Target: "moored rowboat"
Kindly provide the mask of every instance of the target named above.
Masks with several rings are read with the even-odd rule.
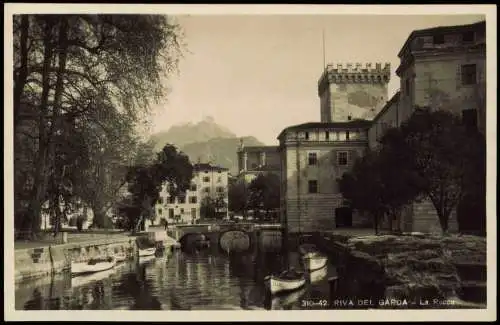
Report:
[[[303,272],[298,272],[292,269],[285,271],[278,276],[272,275],[266,276],[264,279],[266,288],[272,294],[276,294],[282,292],[286,292],[295,290],[300,288],[304,286],[306,282]]]
[[[318,282],[322,280],[327,276],[328,272],[328,267],[326,264],[325,266],[319,269],[312,271],[309,272],[309,280],[311,284],[317,283]]]
[[[126,254],[123,252],[117,252],[119,253],[115,253],[114,256],[117,263],[119,262],[123,262],[124,261],[128,258]]]
[[[290,306],[297,302],[306,292],[307,291],[305,286],[302,286],[302,287],[288,294],[281,295],[277,296],[274,296],[271,301],[271,304],[270,309],[273,310],[280,310]]]
[[[139,249],[139,257],[142,257],[154,255],[156,251],[156,248],[152,247],[149,248]]]
[[[72,277],[71,281],[71,285],[73,288],[82,286],[87,285],[94,282],[104,280],[110,277],[117,270],[111,269],[107,270],[86,275],[76,276],[78,277]]]
[[[326,265],[328,260],[327,256],[321,254],[314,244],[304,244],[299,247],[299,251],[302,256],[302,261],[305,269],[311,271],[317,270],[322,268]]]
[[[326,266],[328,259],[327,257],[319,253],[307,253],[309,254],[303,256],[302,259],[303,264],[305,269],[312,271],[320,269]]]
[[[99,272],[108,270],[113,268],[116,264],[116,259],[111,256],[109,257],[92,259],[87,262],[77,263],[71,263],[71,272],[73,276],[81,275]]]

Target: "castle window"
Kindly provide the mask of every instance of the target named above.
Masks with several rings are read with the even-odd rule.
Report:
[[[197,197],[195,196],[193,196],[189,198],[189,202],[192,204],[196,204],[197,202]]]
[[[210,177],[206,176],[207,177],[203,177],[203,182],[210,182]]]
[[[308,192],[311,193],[318,193],[318,187],[317,180],[309,180],[308,183]]]
[[[179,196],[178,199],[178,203],[181,204],[185,204],[185,196]]]
[[[348,163],[348,153],[345,151],[340,151],[342,152],[338,152],[337,157],[337,162],[339,166],[346,166]]]
[[[475,35],[473,31],[469,31],[462,34],[462,41],[465,42],[474,42]]]
[[[196,191],[197,189],[197,185],[195,184],[191,184],[190,189],[190,191]]]
[[[181,208],[180,211],[181,214],[184,214],[184,208]]]
[[[325,139],[328,140],[329,140],[329,133],[327,130],[325,133]]]
[[[161,215],[162,215],[162,209],[160,209],[162,208],[158,209],[158,214]]]
[[[210,188],[208,187],[207,186],[204,190],[205,193],[210,193]]]
[[[311,165],[317,165],[317,153],[313,152],[309,153],[308,154],[308,164]]]
[[[171,204],[175,203],[175,197],[174,196],[170,196],[169,195],[168,200],[167,202]]]
[[[224,187],[217,187],[216,191],[219,193],[223,193],[224,191]]]
[[[160,197],[158,201],[159,204],[163,204],[163,199]]]
[[[440,34],[442,35],[434,35],[433,38],[433,44],[437,44],[436,45],[440,44],[444,44],[445,42],[445,40],[444,35]]]
[[[308,140],[309,140],[309,132],[305,132],[305,139]]]
[[[220,175],[217,179],[217,182],[220,182],[218,183],[222,182],[222,178]]]
[[[350,132],[348,131],[346,131],[346,140],[349,140],[350,134]]]
[[[465,65],[461,65],[461,74],[462,84],[465,85],[473,85],[477,83],[476,76],[476,64],[469,64]]]

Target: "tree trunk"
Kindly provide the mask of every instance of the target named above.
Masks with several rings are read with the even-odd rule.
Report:
[[[54,237],[58,234],[61,228],[61,223],[62,215],[61,211],[60,206],[59,194],[57,194],[53,204],[54,208],[54,210],[53,210],[55,214],[53,230],[54,230]]]
[[[56,83],[54,95],[53,109],[52,116],[51,134],[52,139],[49,143],[49,156],[51,159],[56,160],[56,145],[54,135],[54,130],[59,131],[61,129],[61,121],[59,120],[60,110],[60,104],[62,95],[64,75],[67,57],[67,40],[68,24],[67,19],[63,18],[60,23],[59,30],[59,36],[58,43],[59,47],[58,60],[59,64],[57,72]],[[59,191],[60,185],[64,176],[63,172],[61,172],[62,176],[60,180],[56,176],[57,170],[54,168],[54,175],[56,187],[55,206],[56,211],[55,234],[56,235],[60,227],[62,215],[60,210]],[[54,160],[53,164],[56,165]]]
[[[96,207],[95,204],[92,208],[93,214],[93,218],[92,223],[93,227],[100,228],[104,228],[105,213],[103,211],[100,207]]]
[[[28,49],[29,23],[29,15],[21,15],[21,24],[20,47],[20,65],[18,74],[15,77],[13,105],[14,107],[14,135],[20,120],[19,116],[21,111],[21,99],[28,75]]]
[[[451,213],[451,208],[447,210],[444,206],[444,203],[440,200],[436,200],[431,198],[431,202],[432,202],[435,208],[440,224],[443,235],[447,234],[448,233],[448,229],[449,217]]]
[[[48,99],[50,88],[50,72],[53,49],[51,42],[51,30],[53,25],[51,21],[47,20],[46,22],[44,40],[44,55],[42,77],[42,88],[39,121],[39,142],[38,155],[36,161],[36,167],[33,187],[31,199],[28,208],[28,216],[31,220],[31,224],[30,227],[33,234],[37,234],[40,230],[41,224],[40,225],[41,219],[40,213],[46,188],[47,179],[46,170],[48,151],[48,142],[49,140],[45,124],[45,120],[47,112]]]

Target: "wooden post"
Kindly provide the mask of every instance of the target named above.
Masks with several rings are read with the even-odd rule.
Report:
[[[332,305],[333,301],[337,298],[338,293],[339,277],[337,276],[333,276],[329,278],[328,278],[330,297],[330,302]]]

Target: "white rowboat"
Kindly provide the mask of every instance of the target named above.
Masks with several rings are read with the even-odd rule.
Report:
[[[88,274],[104,271],[114,268],[116,264],[116,259],[111,256],[106,258],[92,259],[87,262],[77,263],[71,263],[71,272],[73,276]]]
[[[286,294],[278,296],[274,296],[271,301],[271,310],[281,310],[294,304],[298,302],[301,297],[305,294],[307,290],[305,286],[303,286],[303,287],[299,289],[288,294]]]
[[[308,254],[303,256],[302,259],[303,264],[305,269],[311,271],[318,270],[326,266],[328,259],[327,257],[321,254],[317,253],[310,253]]]
[[[116,261],[118,262],[122,262],[128,259],[128,256],[123,252],[118,252],[120,253],[115,253],[114,256]]]
[[[154,260],[156,257],[154,255],[150,255],[148,256],[144,256],[139,259],[139,264],[141,264]]]
[[[328,272],[328,268],[326,264],[324,267],[313,271],[309,272],[309,280],[311,284],[313,284],[319,282],[324,279],[327,276]]]
[[[302,287],[306,284],[306,280],[303,273],[294,271],[287,270],[278,276],[270,275],[264,278],[266,288],[271,294],[275,294],[283,292],[293,291]]]
[[[323,268],[327,264],[328,260],[327,256],[321,254],[314,244],[304,244],[299,247],[299,251],[302,256],[302,262],[306,270],[312,271],[317,270]]]
[[[71,284],[72,288],[84,286],[94,282],[103,280],[109,278],[115,271],[114,269],[110,269],[108,270],[91,274],[87,275],[83,275],[75,277],[72,277],[71,282]]]
[[[152,247],[151,248],[139,249],[139,257],[142,257],[154,255],[156,251],[156,248]]]

